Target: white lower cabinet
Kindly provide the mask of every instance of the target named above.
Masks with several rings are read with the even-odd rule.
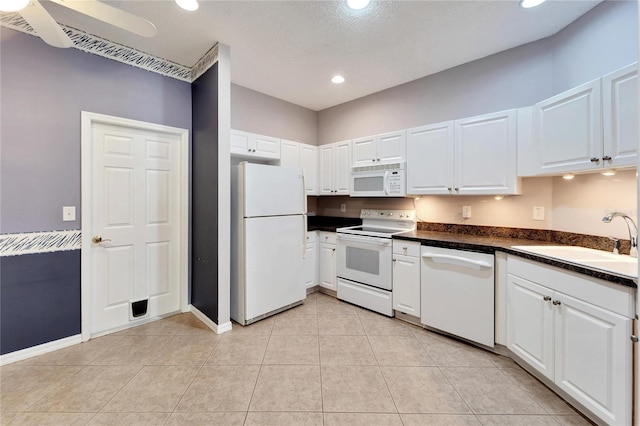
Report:
[[[303,262],[304,280],[305,286],[307,289],[318,285],[318,261],[317,238],[317,231],[309,231],[306,236],[306,248]]]
[[[632,333],[633,295],[623,289],[617,289],[604,282],[597,282],[552,268],[510,258],[507,291],[507,346],[512,352],[563,390],[606,424],[617,425],[630,425],[632,408],[632,344],[630,338]]]
[[[319,251],[319,286],[335,291],[337,290],[336,273],[336,234],[332,232],[319,232],[319,239],[318,243]]]
[[[393,310],[416,317],[420,317],[420,243],[400,240],[393,240]]]

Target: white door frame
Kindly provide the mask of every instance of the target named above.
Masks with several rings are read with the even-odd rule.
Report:
[[[188,220],[189,208],[188,204],[189,188],[189,131],[185,129],[83,111],[81,115],[81,215],[82,249],[91,247],[91,240],[92,172],[93,143],[92,138],[92,129],[94,124],[104,124],[122,127],[127,127],[145,131],[161,132],[178,136],[180,140],[179,176],[181,189],[179,223],[180,234],[179,249],[180,302],[179,306],[183,313],[188,311]],[[88,250],[81,249],[81,333],[83,342],[89,340],[91,336],[91,300],[92,258]]]

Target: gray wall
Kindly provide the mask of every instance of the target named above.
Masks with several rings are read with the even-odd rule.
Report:
[[[0,56],[2,67],[0,76],[1,140],[0,178],[1,190],[0,233],[6,233],[76,229],[80,229],[80,115],[82,110],[191,129],[191,93],[189,84],[73,49],[60,49],[49,46],[36,37],[3,28],[0,32],[2,46]],[[62,206],[76,205],[77,222],[62,222]]]
[[[231,128],[305,143],[313,145],[317,145],[317,116],[316,112],[238,85],[232,84],[231,89]]]
[[[633,1],[620,2],[605,2],[593,9],[580,19],[555,36],[506,51],[334,107],[318,112],[318,145],[322,144],[495,111],[526,106],[637,60],[638,55],[637,4]]]
[[[636,1],[605,1],[553,37],[553,69],[554,93],[559,93],[566,90],[632,63],[638,58],[638,14]]]
[[[0,233],[9,233],[80,229],[81,156],[80,117],[82,110],[191,129],[191,88],[189,84],[73,49],[59,49],[48,46],[38,38],[3,28],[0,32],[1,45],[0,104],[0,139],[1,147],[0,170]],[[80,250],[0,257],[0,352],[4,354],[80,333]],[[62,222],[62,207],[66,205],[76,205],[78,221]]]

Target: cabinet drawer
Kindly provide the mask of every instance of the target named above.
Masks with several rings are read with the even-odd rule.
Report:
[[[402,240],[393,240],[393,253],[403,255],[416,257],[420,257],[420,242],[414,242]]]
[[[318,237],[317,236],[318,232],[316,231],[311,231],[306,233],[306,239],[307,243],[314,243],[316,242]]]
[[[330,232],[320,232],[319,234],[319,238],[321,243],[326,243],[335,245],[336,243],[336,233]]]

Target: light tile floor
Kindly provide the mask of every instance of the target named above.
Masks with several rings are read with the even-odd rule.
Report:
[[[586,425],[590,424],[560,398],[510,360],[394,319],[384,317],[315,292],[307,298],[304,305],[246,327],[234,324],[232,332],[217,336],[190,314],[178,315],[0,368],[0,423],[10,425],[301,425]]]

